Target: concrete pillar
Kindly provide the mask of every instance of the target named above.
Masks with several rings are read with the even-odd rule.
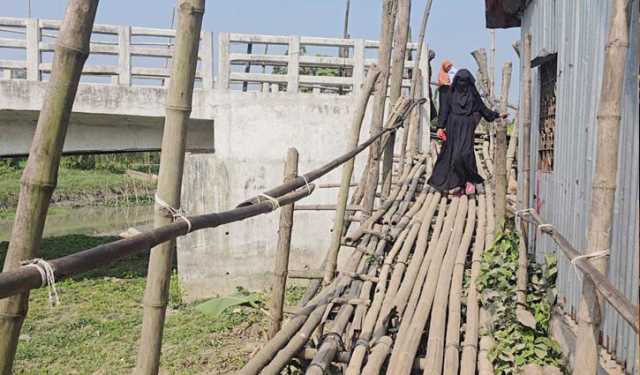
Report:
[[[118,80],[118,84],[128,86],[131,84],[131,66],[130,51],[129,47],[131,39],[131,26],[119,26],[118,61],[119,67]]]
[[[289,61],[288,59],[287,80],[287,92],[293,93],[297,93],[299,88],[299,67],[300,45],[300,36],[290,36],[289,43],[288,53]]]
[[[26,66],[27,80],[32,81],[40,81],[39,66],[41,61],[41,57],[39,49],[40,37],[41,36],[40,32],[38,19],[26,19]]]
[[[206,90],[213,88],[213,82],[214,78],[213,71],[213,36],[211,32],[203,32],[202,34],[201,45],[199,49],[199,53],[201,62],[201,72],[203,88]]]
[[[359,94],[365,79],[365,44],[363,39],[354,39],[354,46],[353,71],[352,75],[353,83],[353,88],[352,92],[355,97]]]
[[[218,72],[217,89],[225,91],[229,89],[230,72],[229,53],[229,33],[219,33],[219,55]]]

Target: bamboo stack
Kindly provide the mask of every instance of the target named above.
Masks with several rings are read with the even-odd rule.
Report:
[[[461,297],[465,270],[471,269],[472,279],[478,277],[480,257],[487,243],[491,244],[495,229],[492,210],[485,212],[494,200],[483,195],[456,197],[444,196],[417,182],[426,178],[428,166],[421,156],[368,219],[343,236],[342,242],[347,243],[352,250],[349,260],[333,281],[312,297],[250,361],[239,374],[278,374],[288,366],[302,366],[302,371],[308,374],[321,374],[334,371],[346,374],[407,374],[418,371],[428,374],[457,374],[459,369],[465,373],[475,373],[479,341],[480,313],[477,290],[471,288],[467,313],[463,313]],[[486,174],[486,160],[479,160],[482,174]]]

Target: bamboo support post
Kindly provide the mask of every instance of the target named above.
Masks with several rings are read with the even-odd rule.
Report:
[[[372,119],[370,130],[370,134],[375,134],[382,130],[384,119],[388,80],[389,80],[390,61],[392,49],[392,44],[396,14],[396,5],[398,0],[383,0],[382,13],[382,21],[380,41],[378,52],[378,66],[381,70],[379,82],[378,80],[374,97]],[[362,205],[368,213],[372,212],[374,207],[375,196],[377,189],[380,172],[380,153],[383,149],[381,143],[383,142],[375,142],[370,149],[369,158],[371,162],[367,171],[367,177]]]
[[[398,9],[396,27],[395,32],[393,32],[393,47],[391,59],[389,85],[389,103],[396,103],[401,94],[402,82],[404,74],[404,66],[406,55],[411,7],[411,0],[396,0]],[[382,194],[385,196],[389,194],[391,189],[393,166],[393,158],[395,147],[395,134],[392,134],[387,143],[384,152],[382,167]]]
[[[478,222],[473,249],[472,258],[471,272],[467,302],[465,337],[462,348],[462,356],[460,364],[460,375],[475,375],[476,369],[479,334],[479,300],[478,289],[476,283],[481,271],[481,263],[485,240],[486,220],[486,207],[484,195],[479,195],[478,200]],[[445,359],[445,367],[447,363]]]
[[[342,169],[341,184],[336,203],[336,214],[330,247],[327,256],[324,281],[325,285],[333,279],[336,270],[338,254],[345,226],[345,215],[349,192],[349,188],[353,174],[355,162],[355,158],[352,158],[344,164]],[[362,125],[370,96],[380,75],[380,70],[373,66],[369,68],[365,83],[357,102],[357,108],[352,121],[350,137],[347,146],[347,150],[357,146],[359,139]]]
[[[161,199],[163,204],[156,202],[154,218],[154,227],[160,227],[170,223],[173,219],[172,215],[167,213],[167,205],[177,211],[180,207],[180,201],[185,149],[187,125],[191,112],[193,91],[202,21],[205,0],[178,0],[177,6],[178,12],[175,47],[171,70],[171,78],[167,92],[165,120],[156,200]],[[144,313],[141,338],[136,367],[136,374],[158,374],[163,330],[169,290],[170,278],[174,252],[175,240],[170,240],[155,247],[151,252],[145,292],[143,301]]]
[[[15,270],[21,267],[21,262],[34,258],[38,256],[45,221],[51,196],[57,184],[58,168],[65,138],[69,119],[83,67],[89,53],[90,38],[98,4],[98,0],[69,0],[56,42],[51,74],[26,165],[21,180],[21,186],[12,233],[3,268],[3,272]],[[0,369],[0,373],[5,374],[11,373],[21,328],[27,313],[29,292],[0,300]]]
[[[487,332],[491,322],[491,317],[488,311],[484,307],[480,307],[479,318],[480,329],[486,333],[480,337],[478,353],[478,364],[477,366],[479,375],[493,375],[494,372],[492,364],[487,355],[494,345],[494,340],[490,333]],[[494,212],[493,193],[489,184],[485,184],[486,208],[487,226],[485,236],[485,252],[492,247],[495,241],[496,236],[495,229],[495,219]]]
[[[293,217],[294,203],[281,208],[279,221],[278,238],[273,276],[272,294],[270,311],[271,319],[271,324],[268,335],[272,339],[280,328],[282,322],[284,301],[289,262]],[[284,178],[286,184],[298,175],[298,151],[294,148],[289,148],[285,165]]]
[[[413,72],[411,84],[411,98],[416,98],[420,93],[419,87],[422,86],[417,83],[423,79],[423,75],[430,78],[430,72],[421,72],[419,68],[423,57],[424,43],[427,25],[433,0],[427,0],[422,16],[419,34],[417,44],[415,66],[416,67]],[[400,150],[401,154],[401,160],[403,164],[402,170],[406,169],[408,164],[410,164],[406,157],[406,152],[409,151],[410,156],[416,145],[413,144],[418,142],[418,130],[419,122],[410,122],[409,127],[403,134],[402,145]],[[429,110],[431,106],[431,96],[429,96],[426,105]],[[429,59],[429,55],[425,58]]]
[[[506,160],[507,147],[506,142],[506,120],[500,119],[496,127],[494,160],[495,180],[495,221],[500,227],[504,227],[506,208],[507,178],[508,173],[507,169]],[[512,69],[512,62],[506,62],[503,67],[502,78],[500,108],[500,113],[506,113]]]
[[[468,200],[465,195],[460,200],[453,229],[442,264],[439,269],[437,283],[435,287],[436,292],[434,296],[427,341],[427,353],[425,358],[427,365],[424,370],[424,374],[442,374],[447,308],[449,301],[449,293],[451,289],[451,282],[457,254],[461,245],[461,239],[464,229],[465,233],[465,219],[468,209]]]
[[[595,170],[593,175],[589,225],[587,254],[595,254],[611,249],[611,230],[613,219],[616,184],[618,172],[619,131],[621,115],[622,95],[625,73],[626,58],[629,45],[629,18],[627,0],[610,0],[611,8],[608,39],[605,49],[602,83],[597,116],[597,129]],[[598,341],[603,312],[601,297],[597,293],[592,278],[584,278],[582,284],[582,293],[577,315],[578,327],[574,374],[589,375],[596,374],[598,363]],[[609,255],[588,260],[601,273],[606,274]]]
[[[530,186],[531,154],[531,97],[532,91],[531,87],[532,83],[531,58],[531,48],[532,39],[531,34],[527,33],[524,37],[522,52],[523,56],[521,61],[522,65],[522,106],[521,110],[522,120],[522,160],[520,169],[522,174],[522,190],[520,193],[521,209],[525,209],[530,207]],[[522,235],[528,238],[528,227],[525,222],[523,228]]]

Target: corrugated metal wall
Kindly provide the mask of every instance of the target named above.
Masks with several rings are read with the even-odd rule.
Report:
[[[596,0],[534,0],[527,6],[522,23],[522,35],[529,32],[532,36],[532,58],[550,53],[558,53],[556,125],[555,134],[555,163],[553,173],[537,172],[540,79],[536,68],[532,75],[531,183],[530,200],[540,208],[541,216],[556,227],[579,251],[587,246],[588,215],[595,156],[596,116],[600,92],[604,53],[608,30],[610,1]],[[630,45],[626,66],[619,153],[619,168],[613,233],[608,275],[611,281],[634,302],[638,303],[638,255],[639,147],[638,52],[638,0],[632,0],[631,10]],[[625,365],[628,373],[636,374],[637,336],[612,308],[606,307],[603,329],[603,343],[621,364]],[[579,303],[581,283],[565,256],[559,254],[559,301],[574,317]],[[536,236],[532,230],[532,247],[539,262],[547,252],[558,252],[554,244],[547,236]],[[519,163],[522,150],[519,146]]]

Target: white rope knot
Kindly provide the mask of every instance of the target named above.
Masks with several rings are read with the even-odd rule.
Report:
[[[262,197],[264,198],[271,203],[273,211],[281,207],[280,206],[279,201],[275,198],[263,193],[259,194],[258,193],[258,197]]]
[[[39,273],[41,277],[42,282],[41,287],[48,286],[48,296],[49,302],[51,306],[57,306],[60,302],[55,283],[56,283],[54,271],[52,267],[48,262],[43,259],[39,258],[35,258],[30,260],[22,262],[22,265],[26,267],[32,267],[36,269]]]
[[[184,221],[187,225],[187,234],[191,232],[192,228],[192,224],[185,214],[185,212],[181,209],[176,209],[168,204],[163,200],[155,193],[155,203],[168,212],[174,220],[180,219]]]
[[[545,229],[553,229],[553,226],[554,225],[546,223],[548,224],[541,224],[537,226],[537,230],[539,231],[543,231]]]
[[[582,279],[579,272],[577,272],[577,266],[576,264],[578,260],[585,259],[596,259],[610,255],[609,254],[609,249],[605,249],[603,250],[584,254],[577,256],[574,258],[570,260],[570,262],[578,279],[582,282]]]
[[[595,259],[607,256],[609,255],[609,249],[604,249],[606,250],[603,250],[591,253],[588,253],[577,256],[571,260],[571,264],[575,266],[577,261],[583,259],[587,259],[592,258],[590,259]]]
[[[306,188],[309,194],[313,193],[311,188],[308,180],[306,176],[304,175],[300,176],[302,177],[305,183]]]
[[[526,208],[528,209],[524,209],[516,211],[515,214],[517,216],[523,216],[521,215],[532,213],[534,210],[531,208]]]

